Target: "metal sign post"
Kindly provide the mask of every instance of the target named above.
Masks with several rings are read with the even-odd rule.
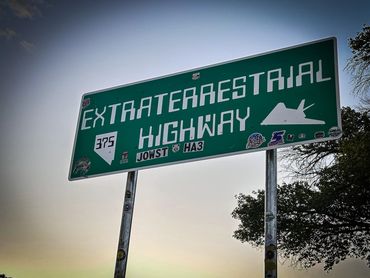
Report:
[[[126,271],[129,245],[134,205],[138,172],[139,171],[132,171],[128,173],[126,187],[124,203],[121,223],[120,232],[116,262],[115,269],[115,278],[126,278]]]
[[[265,265],[265,278],[277,278],[277,149],[271,150],[266,150],[266,179],[265,202]]]
[[[116,278],[125,278],[132,218],[138,170],[223,156],[266,150],[265,242],[265,278],[277,278],[277,153],[276,148],[338,139],[342,132],[339,97],[337,45],[336,37],[325,39],[262,54],[186,71],[153,79],[88,93],[82,96],[68,180],[76,180],[121,172],[128,172],[127,185],[122,218],[115,273]]]

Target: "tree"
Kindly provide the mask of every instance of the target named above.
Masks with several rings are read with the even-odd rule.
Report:
[[[281,257],[292,260],[292,262],[305,268],[311,267],[318,263],[324,263],[324,269],[330,271],[334,265],[347,258],[352,257],[366,260],[370,268],[370,120],[368,116],[369,111],[357,112],[351,108],[347,107],[342,109],[343,134],[339,140],[295,146],[292,151],[283,153],[282,160],[294,162],[287,165],[294,168],[297,180],[289,184],[285,183],[278,187],[278,213],[277,217],[278,225],[278,249]],[[241,221],[238,228],[234,233],[234,237],[243,242],[248,242],[254,246],[261,246],[264,241],[264,191],[260,190],[252,195],[238,194],[237,199],[237,206],[232,213],[233,217]]]
[[[370,26],[364,25],[362,31],[358,33],[356,37],[349,39],[349,46],[352,50],[352,57],[348,61],[346,67],[352,74],[354,86],[354,90],[353,91],[355,95],[363,96],[365,100],[369,101],[367,94],[370,87]]]

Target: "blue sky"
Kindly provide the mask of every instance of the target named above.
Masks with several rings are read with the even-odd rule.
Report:
[[[70,183],[67,179],[81,96],[85,93],[191,69],[333,36],[338,38],[339,73],[341,105],[355,105],[357,101],[350,93],[351,87],[350,78],[344,67],[351,53],[347,45],[348,38],[355,36],[370,19],[370,1],[232,1],[28,1],[10,0],[0,2],[0,127],[1,131],[0,168],[0,272],[15,277],[112,277],[121,216],[126,173]],[[263,272],[263,252],[231,238],[238,223],[230,215],[236,204],[235,195],[241,192],[248,193],[264,187],[264,153],[262,152],[139,171],[139,176],[129,260],[128,277],[150,278],[157,277],[261,277]],[[279,265],[280,277],[368,277],[369,271],[364,262],[349,260],[340,264],[328,275],[318,267],[307,271],[289,267],[289,262]],[[284,173],[279,173],[279,181],[283,179]]]

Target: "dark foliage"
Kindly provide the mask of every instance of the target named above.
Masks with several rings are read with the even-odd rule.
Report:
[[[296,178],[315,177],[278,186],[278,248],[280,255],[305,268],[311,267],[318,263],[324,263],[324,270],[331,270],[333,265],[347,258],[352,257],[366,260],[370,268],[370,121],[366,111],[361,113],[347,107],[342,109],[343,134],[340,140],[296,146],[283,155],[283,160],[294,161]],[[239,194],[237,198],[238,204],[231,215],[242,222],[234,233],[234,237],[243,242],[248,242],[255,246],[262,246],[264,239],[264,191],[260,190],[252,195]]]
[[[362,31],[357,34],[355,38],[349,38],[349,46],[351,49],[353,54],[351,58],[348,62],[346,68],[352,73],[354,86],[354,90],[353,90],[356,95],[364,96],[365,100],[369,100],[368,96],[367,96],[370,84],[370,26],[364,25]]]

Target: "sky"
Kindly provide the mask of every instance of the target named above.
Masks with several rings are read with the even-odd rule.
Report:
[[[139,81],[274,50],[333,36],[338,40],[340,102],[342,106],[355,106],[358,101],[351,93],[351,78],[344,68],[351,53],[347,45],[348,38],[355,36],[370,19],[370,2],[364,0],[342,1],[322,0],[300,1],[236,1],[94,1],[0,0],[0,7],[0,230],[0,272],[14,278],[53,277],[113,277],[127,173],[123,173],[69,182],[68,174],[81,97],[85,93]],[[139,171],[129,257],[127,277],[140,278],[227,277],[234,278],[263,276],[263,252],[233,238],[232,234],[239,223],[230,216],[236,205],[235,195],[265,188],[265,156],[264,151],[246,154],[156,168]],[[349,259],[339,264],[329,273],[324,272],[321,265],[308,270],[293,268],[288,261],[279,261],[278,272],[280,277],[369,278],[369,269],[363,261]],[[278,182],[284,181],[284,173],[278,172]]]

